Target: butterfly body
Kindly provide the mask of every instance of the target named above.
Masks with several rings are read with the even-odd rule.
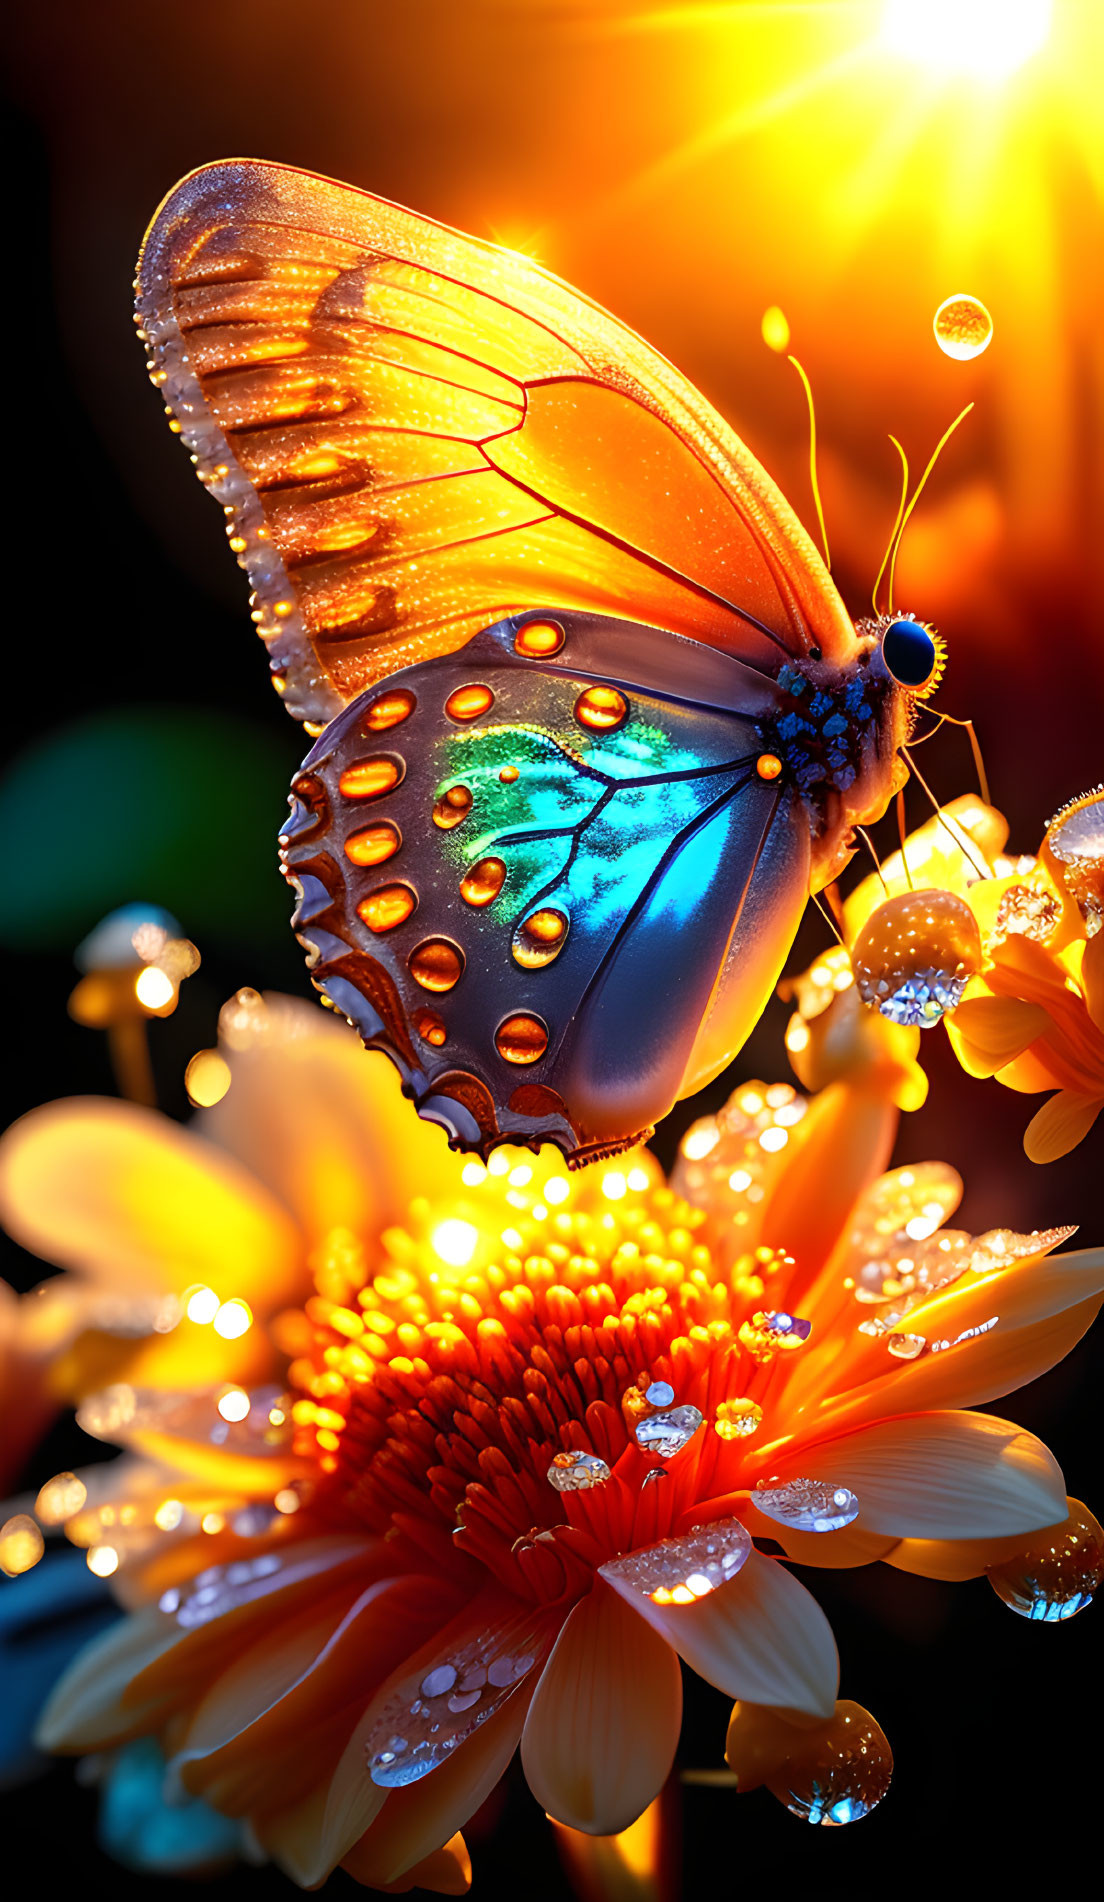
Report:
[[[484,1155],[498,1140],[557,1141],[573,1161],[616,1152],[721,1069],[750,1031],[775,981],[809,895],[835,877],[852,850],[854,825],[878,818],[905,775],[898,755],[921,684],[894,676],[880,626],[853,626],[804,529],[745,446],[683,378],[635,335],[537,266],[338,183],[246,160],[203,168],[170,193],[148,234],[139,265],[138,316],[152,371],[253,583],[253,616],[283,701],[314,736],[281,843],[315,983],[399,1068],[420,1110]],[[912,673],[923,672],[923,630],[895,637]]]

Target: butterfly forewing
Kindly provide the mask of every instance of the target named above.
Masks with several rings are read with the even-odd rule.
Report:
[[[421,1109],[447,1124],[457,1141],[486,1150],[499,1137],[557,1140],[569,1154],[608,1153],[648,1127],[675,1099],[724,971],[752,881],[757,910],[791,890],[804,899],[806,866],[787,794],[757,776],[761,724],[775,705],[773,684],[728,656],[660,630],[560,612],[510,619],[478,635],[463,651],[407,670],[359,698],[332,724],[305,763],[284,847],[287,870],[301,891],[296,924],[314,959],[314,979],[366,1036],[397,1059]]]
[[[766,666],[816,645],[831,658],[846,659],[854,638],[844,610],[797,518],[738,439],[683,378],[634,334],[531,262],[343,186],[278,166],[243,161],[208,167],[181,182],[157,215],[140,258],[138,307],[154,374],[208,485],[227,511],[233,548],[249,573],[274,675],[292,713],[319,724],[385,673],[461,646],[496,617],[538,605],[553,590],[562,607],[637,616]]]

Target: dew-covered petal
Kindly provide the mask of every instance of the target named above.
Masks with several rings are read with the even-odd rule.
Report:
[[[538,1802],[555,1820],[591,1835],[613,1835],[628,1827],[656,1796],[669,1774],[679,1736],[682,1705],[681,1673],[675,1651],[603,1580],[569,1613],[530,1705],[520,1750],[528,1784]]]
[[[254,1306],[274,1307],[295,1294],[301,1278],[301,1240],[290,1216],[251,1173],[215,1146],[154,1112],[111,1099],[71,1099],[30,1112],[0,1140],[0,1218],[22,1245],[51,1262],[110,1282],[116,1290],[181,1292],[195,1282],[213,1287],[224,1301],[242,1295]]]
[[[356,1580],[280,1625],[277,1643],[269,1632],[221,1672],[192,1715],[173,1761],[187,1789],[206,1795],[228,1814],[271,1808],[286,1781],[288,1797],[301,1790],[303,1778],[302,1739],[320,1725],[335,1735],[334,1766],[370,1693],[408,1654],[455,1611],[457,1595],[444,1581],[419,1576],[379,1580],[361,1591]],[[312,1743],[310,1762],[316,1775],[322,1774],[317,1740]]]
[[[91,1436],[131,1448],[181,1474],[211,1482],[223,1493],[255,1493],[271,1499],[281,1487],[311,1475],[310,1464],[291,1450],[291,1424],[279,1403],[284,1395],[280,1386],[246,1389],[225,1380],[216,1385],[178,1390],[136,1387],[125,1381],[88,1396],[77,1412],[78,1424]],[[271,1416],[275,1408],[280,1424],[273,1426]]]
[[[607,1573],[610,1582],[699,1675],[729,1695],[828,1716],[833,1708],[838,1679],[838,1656],[828,1621],[811,1594],[779,1563],[752,1550],[738,1574],[691,1604],[657,1605],[628,1581]]]
[[[364,1833],[376,1810],[374,1792],[381,1788],[396,1791],[438,1775],[521,1689],[532,1686],[554,1639],[560,1615],[523,1602],[495,1586],[489,1586],[394,1670],[373,1696],[353,1730],[331,1785],[320,1854],[327,1868],[342,1860]],[[461,1816],[437,1841],[444,1841],[463,1820]],[[380,1878],[393,1880],[401,1868]],[[439,1845],[429,1842],[422,1854]]]
[[[861,1193],[887,1166],[897,1126],[897,1110],[876,1091],[854,1088],[843,1082],[831,1085],[814,1099],[802,1121],[790,1133],[791,1154],[786,1151],[786,1164],[774,1184],[763,1212],[759,1241],[784,1248],[799,1264],[787,1290],[787,1301],[800,1307],[802,1295],[834,1248]]]
[[[394,1066],[377,1053],[367,1053],[345,1023],[300,1000],[270,994],[254,1000],[252,1010],[235,1010],[235,999],[223,1009],[221,1048],[232,1069],[232,1086],[220,1102],[194,1119],[202,1134],[237,1159],[291,1211],[311,1244],[339,1226],[367,1236],[402,1218],[410,1199],[432,1185],[437,1193],[460,1192],[463,1159],[450,1153],[443,1131],[410,1116]]]
[[[859,1523],[871,1531],[916,1538],[995,1537],[1052,1524],[1064,1514],[1065,1488],[1059,1467],[1044,1444],[1015,1425],[986,1414],[946,1411],[892,1418],[803,1448],[798,1454],[776,1459],[775,1470],[783,1481],[790,1476],[821,1478],[851,1489],[860,1501]]]
[[[1051,1162],[1067,1154],[1083,1140],[1104,1108],[1104,1091],[1098,1095],[1084,1095],[1063,1089],[1051,1097],[1036,1113],[1028,1125],[1024,1135],[1024,1149],[1030,1161],[1037,1163]]]
[[[533,1688],[532,1678],[523,1681],[516,1691],[431,1774],[413,1785],[392,1790],[374,1824],[342,1858],[360,1881],[373,1888],[386,1887],[400,1881],[447,1843],[488,1797],[509,1764],[521,1736]]]

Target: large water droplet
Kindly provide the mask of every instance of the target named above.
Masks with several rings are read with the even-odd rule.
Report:
[[[472,807],[473,797],[471,789],[464,785],[456,785],[443,792],[433,806],[432,817],[435,824],[441,829],[450,830],[456,827],[466,818]]]
[[[610,1479],[611,1473],[608,1464],[598,1456],[583,1451],[571,1450],[556,1454],[547,1470],[548,1482],[560,1493],[587,1490]]]
[[[547,658],[558,652],[565,643],[565,631],[560,625],[551,621],[529,621],[516,632],[514,644],[516,652],[528,658]]]
[[[685,1447],[699,1430],[703,1422],[703,1415],[696,1406],[686,1404],[653,1413],[636,1422],[634,1433],[638,1446],[645,1452],[664,1460],[673,1457]]]
[[[342,771],[339,780],[339,790],[346,798],[363,799],[380,797],[399,784],[405,773],[405,763],[395,756],[380,755],[354,764]]]
[[[816,1826],[841,1826],[867,1816],[885,1796],[892,1778],[893,1756],[883,1732],[869,1712],[850,1700],[839,1700],[828,1723],[809,1730],[793,1729],[794,1747],[782,1767],[766,1779],[767,1787],[794,1815]]]
[[[406,921],[413,913],[417,904],[417,895],[410,886],[400,883],[381,886],[359,902],[356,908],[358,914],[371,931],[378,934],[391,931]]]
[[[430,938],[423,941],[409,954],[408,967],[415,980],[422,988],[434,992],[446,992],[452,989],[458,981],[464,969],[464,956],[459,947],[445,938]]]
[[[514,934],[511,949],[515,961],[524,968],[543,968],[558,956],[566,941],[569,921],[564,911],[549,907],[544,907],[531,914],[520,923]]]
[[[758,1509],[772,1519],[793,1529],[821,1533],[839,1530],[847,1526],[857,1517],[860,1507],[858,1498],[848,1487],[817,1479],[796,1478],[785,1483],[759,1482],[753,1496],[753,1502]]]
[[[523,1065],[539,1061],[548,1045],[548,1030],[540,1019],[527,1013],[517,1013],[505,1019],[499,1026],[495,1036],[495,1044],[500,1056],[509,1063]]]
[[[574,709],[575,720],[585,729],[596,732],[612,732],[623,724],[628,714],[628,703],[624,695],[615,687],[595,685],[585,689],[577,698]]]
[[[466,723],[474,720],[487,711],[494,703],[494,692],[484,684],[472,684],[455,689],[445,702],[445,712],[454,721]]]
[[[1093,937],[1104,925],[1104,789],[1099,788],[1072,801],[1057,814],[1048,827],[1042,855],[1060,888],[1064,887],[1077,904],[1084,920],[1086,937]]]
[[[500,858],[491,856],[481,859],[471,867],[460,881],[460,895],[469,906],[480,908],[489,905],[498,897],[506,877],[507,867]]]
[[[1104,1531],[1092,1513],[1081,1502],[1069,1499],[1069,1517],[1064,1524],[1035,1533],[1018,1555],[988,1568],[987,1578],[999,1597],[1020,1616],[1040,1622],[1061,1622],[1077,1614],[1088,1605],[1104,1578]]]
[[[609,1560],[599,1568],[605,1579],[660,1604],[689,1604],[727,1582],[742,1568],[752,1548],[752,1541],[742,1522],[734,1518],[694,1527],[684,1535],[664,1539],[653,1545]]]
[[[851,953],[856,985],[863,1001],[895,1023],[921,1028],[931,1027],[960,1003],[969,978],[981,967],[982,951],[979,927],[968,905],[954,894],[940,889],[900,892],[884,901],[867,920],[858,935]]]
[[[964,361],[976,358],[988,347],[993,335],[993,320],[987,308],[975,295],[957,292],[944,300],[936,310],[933,321],[933,331],[940,350],[949,357]]]

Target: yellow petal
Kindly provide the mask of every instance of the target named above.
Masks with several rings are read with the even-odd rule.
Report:
[[[885,1562],[893,1567],[925,1577],[948,1581],[959,1582],[983,1575],[988,1566],[1023,1551],[1024,1535],[1020,1533],[1001,1538],[936,1540],[902,1539],[885,1556]]]
[[[681,1725],[682,1689],[678,1659],[668,1643],[639,1619],[634,1609],[600,1579],[565,1621],[530,1705],[521,1746],[523,1768],[533,1796],[556,1821],[596,1836],[614,1835],[627,1828],[655,1798],[670,1773]]]
[[[898,1120],[896,1107],[877,1089],[842,1082],[831,1086],[813,1100],[803,1120],[794,1127],[781,1169],[763,1207],[760,1241],[787,1249],[798,1265],[787,1298],[798,1304],[802,1292],[831,1253],[861,1192],[881,1173],[889,1160]]]
[[[947,1029],[960,1062],[969,1074],[980,1077],[990,1076],[1018,1057],[1049,1027],[1050,1019],[1042,1006],[1013,998],[977,996],[966,998],[947,1021]]]
[[[1063,1089],[1050,1098],[1033,1117],[1024,1134],[1024,1150],[1030,1160],[1038,1164],[1053,1161],[1073,1150],[1086,1136],[1104,1107],[1104,1095],[1087,1096]]]
[[[256,1180],[218,1149],[153,1112],[110,1099],[73,1099],[51,1104],[20,1119],[0,1142],[0,1217],[19,1242],[43,1258],[110,1283],[115,1292],[182,1291],[195,1282],[211,1286],[225,1300],[238,1295],[269,1307],[287,1300],[299,1289],[302,1274],[300,1238],[289,1216]]]
[[[247,1167],[293,1214],[313,1246],[337,1226],[368,1236],[401,1219],[414,1195],[460,1193],[463,1159],[449,1151],[444,1131],[422,1121],[403,1096],[397,1071],[380,1052],[368,1052],[346,1024],[316,1006],[271,994],[265,997],[264,1035],[239,1050],[222,1045],[233,1075],[229,1091],[215,1107],[199,1112],[195,1127]]]

